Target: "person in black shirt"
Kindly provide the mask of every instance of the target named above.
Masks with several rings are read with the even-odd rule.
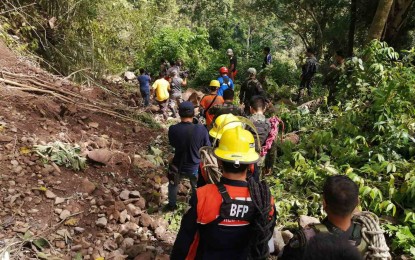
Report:
[[[211,146],[207,130],[202,124],[193,124],[194,111],[194,107],[191,102],[185,101],[179,105],[179,114],[181,118],[181,122],[169,127],[168,136],[170,145],[176,150],[172,162],[179,170],[180,177],[183,178],[185,177],[190,179],[193,193],[195,192],[198,174],[198,170],[200,159],[199,149],[204,146]],[[178,187],[178,183],[172,183],[170,180],[168,187],[168,195],[169,203],[166,205],[165,210],[173,210],[177,208],[176,203]]]
[[[232,49],[228,49],[227,51],[227,55],[228,55],[230,61],[229,70],[229,76],[234,82],[237,72],[237,59]]]
[[[270,47],[264,47],[263,51],[264,57],[263,63],[262,66],[263,69],[267,67],[267,66],[271,64],[272,60],[272,57],[270,51]]]

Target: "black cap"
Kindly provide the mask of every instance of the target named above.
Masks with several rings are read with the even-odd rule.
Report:
[[[182,102],[179,106],[179,113],[180,117],[193,117],[194,115],[194,106],[192,102],[186,101],[184,102]]]

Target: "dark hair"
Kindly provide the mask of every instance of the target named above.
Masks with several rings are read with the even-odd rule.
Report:
[[[167,60],[165,58],[161,58],[160,63],[165,63]]]
[[[250,101],[250,105],[254,111],[263,110],[266,108],[266,101],[264,97],[262,96],[253,96]]]
[[[223,93],[223,99],[226,100],[233,100],[234,98],[234,91],[231,89],[230,88],[226,89]]]
[[[307,53],[315,54],[315,49],[312,47],[308,47],[306,50]]]
[[[241,173],[248,169],[248,165],[246,164],[241,164],[236,167],[235,168],[235,164],[232,162],[228,162],[222,161],[222,166],[224,171],[228,173]]]
[[[336,215],[341,216],[346,216],[352,213],[358,204],[359,189],[358,185],[354,182],[348,177],[343,175],[337,175],[335,176],[331,176],[327,178],[323,187],[323,195],[328,208],[330,212]]]
[[[212,92],[217,90],[218,88],[213,86],[209,86],[209,90],[212,91]]]
[[[361,255],[355,246],[352,246],[348,240],[334,235],[329,233],[320,233],[310,239],[306,246],[302,260],[361,260],[363,259]]]
[[[344,58],[345,58],[344,52],[341,50],[337,50],[336,53],[336,55],[341,57]]]
[[[264,47],[264,49],[262,49],[268,53],[270,52],[270,47]]]
[[[145,73],[145,69],[144,68],[140,68],[140,70],[139,68],[140,74],[144,74]]]

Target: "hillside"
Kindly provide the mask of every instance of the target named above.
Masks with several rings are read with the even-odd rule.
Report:
[[[167,180],[162,177],[163,169],[142,158],[148,154],[149,146],[161,142],[158,136],[165,131],[147,128],[126,115],[134,112],[123,106],[123,100],[98,87],[81,86],[46,72],[29,59],[16,55],[0,41],[0,149],[0,254],[8,251],[14,259],[30,259],[38,257],[44,259],[115,259],[149,259],[150,255],[159,259],[166,259],[166,253],[173,241],[173,235],[166,231],[168,223],[158,216],[157,208],[164,199],[161,190],[166,190]],[[37,145],[48,145],[52,143],[67,144],[71,147],[79,146],[81,159],[87,154],[101,164],[88,159],[86,170],[75,171],[42,158],[33,148]],[[146,210],[150,205],[155,213],[151,214]]]

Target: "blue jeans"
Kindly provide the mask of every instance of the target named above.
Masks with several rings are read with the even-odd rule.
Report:
[[[149,106],[150,100],[150,92],[149,90],[141,89],[140,88],[141,95],[144,100],[144,105],[145,107]]]
[[[177,196],[178,188],[178,184],[176,185],[171,184],[171,182],[169,182],[168,189],[168,195],[169,205],[171,206],[175,206],[177,202]],[[194,173],[181,173],[180,176],[181,179],[186,178],[188,178],[190,181],[191,186],[192,190],[192,194],[195,194],[197,186],[197,179],[198,173],[197,171]]]

